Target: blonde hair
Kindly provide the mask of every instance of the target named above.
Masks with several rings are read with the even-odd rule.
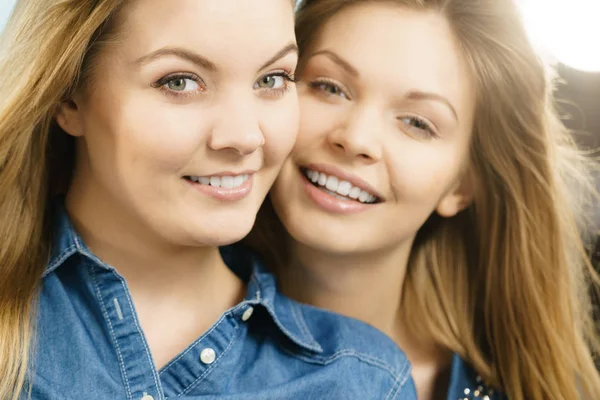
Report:
[[[515,4],[509,0],[318,0],[305,2],[298,11],[296,33],[302,59],[327,21],[340,10],[352,4],[386,2],[419,10],[439,12],[447,17],[475,79],[477,100],[471,154],[471,173],[476,191],[473,205],[453,218],[446,219],[433,215],[418,233],[412,251],[403,293],[402,310],[416,332],[457,353],[470,362],[488,383],[503,390],[511,400],[548,399],[574,400],[582,394],[600,399],[600,379],[592,357],[600,348],[591,314],[590,288],[598,286],[599,280],[590,263],[581,239],[583,200],[593,193],[588,177],[589,166],[558,117],[555,109],[551,76],[528,42]],[[272,264],[287,262],[284,244],[277,246],[273,242],[281,241],[282,228],[267,201],[259,216],[256,227],[247,241]]]
[[[91,75],[95,57],[103,45],[110,42],[108,22],[121,5],[122,0],[56,0],[32,1],[22,0],[17,3],[0,41],[0,165],[0,399],[17,399],[24,388],[32,344],[36,301],[44,268],[48,261],[50,244],[50,213],[48,207],[52,193],[59,189],[56,184],[68,182],[71,166],[68,161],[73,156],[65,135],[54,122],[54,110],[59,103],[68,99]],[[67,163],[53,163],[66,159]]]

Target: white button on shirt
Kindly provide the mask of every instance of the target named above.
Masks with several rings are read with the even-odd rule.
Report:
[[[242,316],[242,321],[246,321],[249,320],[252,315],[254,310],[253,307],[249,306],[244,312]]]
[[[205,364],[211,364],[215,361],[216,357],[216,355],[215,351],[211,348],[206,348],[201,351],[200,358],[200,360]]]
[[[144,396],[140,399],[143,400],[154,400],[154,397],[150,395],[146,394],[144,394]]]

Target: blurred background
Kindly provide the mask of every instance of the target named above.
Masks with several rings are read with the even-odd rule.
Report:
[[[17,0],[0,0],[0,30],[1,32],[3,28],[14,5],[16,1]]]
[[[522,9],[525,24],[532,42],[545,57],[556,66],[562,82],[558,88],[557,96],[560,102],[565,124],[572,130],[581,147],[591,150],[600,150],[600,0],[517,0]],[[596,267],[600,270],[600,238],[597,233],[600,226],[600,204],[596,204],[591,213],[597,228],[594,233],[595,243],[591,243],[591,251]],[[596,175],[596,186],[600,193],[600,175]]]
[[[600,0],[516,0],[522,9],[524,20],[532,41],[542,54],[556,65],[563,84],[559,85],[557,97],[561,100],[561,111],[565,118],[565,123],[574,133],[581,146],[588,149],[600,149]],[[0,30],[1,32],[16,1],[17,0],[0,0]],[[597,241],[594,253],[597,265],[600,265],[600,241]],[[596,224],[600,228],[600,206],[597,206],[594,215]],[[598,175],[597,186],[600,191],[600,177]]]

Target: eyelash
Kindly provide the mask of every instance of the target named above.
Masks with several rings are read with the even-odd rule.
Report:
[[[320,92],[326,96],[336,96],[350,100],[350,97],[346,93],[344,89],[340,87],[340,85],[333,81],[325,78],[321,78],[309,83],[309,85],[312,89]],[[336,89],[339,93],[331,93],[326,89]]]
[[[398,117],[398,121],[402,123],[407,127],[406,130],[410,131],[409,134],[413,133],[421,138],[426,140],[438,138],[439,136],[431,123],[424,119],[424,118],[412,115],[408,115],[406,116]],[[414,121],[419,127],[417,127],[411,124],[402,122],[407,119]]]
[[[261,88],[261,92],[266,92],[267,96],[274,97],[280,97],[290,90],[292,84],[298,83],[298,80],[294,74],[286,71],[280,71],[262,75],[257,81],[257,82],[267,77],[281,77],[284,79],[284,83],[283,87],[275,89]]]
[[[423,139],[434,139],[439,137],[432,124],[422,117],[411,115],[409,116],[398,117],[398,121],[402,122],[403,120],[408,119],[415,121],[420,128],[413,126],[415,125],[408,124],[406,129],[410,131],[417,131],[415,134]],[[309,85],[312,89],[320,92],[327,97],[332,96],[336,96],[347,99],[350,99],[345,90],[340,87],[340,85],[331,80],[324,78],[320,78],[309,83]],[[330,89],[335,89],[339,93],[332,93],[327,90]]]
[[[179,99],[193,96],[204,91],[205,87],[204,83],[200,77],[194,74],[188,73],[176,73],[174,74],[166,75],[151,85],[153,87],[164,92],[167,95]],[[257,82],[268,77],[281,77],[284,79],[285,83],[283,87],[275,89],[261,88],[261,92],[267,92],[269,96],[280,97],[290,90],[290,83],[296,83],[298,80],[293,73],[289,73],[285,71],[281,71],[262,75],[257,81]],[[169,82],[182,79],[183,80],[192,80],[198,84],[200,88],[197,92],[180,92],[174,91],[166,87]]]
[[[169,96],[180,99],[183,98],[187,98],[205,90],[205,86],[204,83],[199,76],[191,73],[175,73],[164,76],[151,85],[153,87],[160,90]],[[199,85],[200,89],[195,92],[181,92],[173,91],[165,86],[171,81],[180,80],[191,80],[195,82]]]

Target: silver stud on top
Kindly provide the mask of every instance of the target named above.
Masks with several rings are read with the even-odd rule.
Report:
[[[475,381],[477,386],[474,388],[466,388],[463,390],[464,396],[457,399],[459,400],[492,400],[494,395],[494,390],[488,388],[484,382],[482,376],[476,376]]]

